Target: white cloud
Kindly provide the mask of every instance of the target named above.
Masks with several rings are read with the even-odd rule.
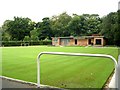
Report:
[[[50,17],[54,15],[57,15],[65,11],[69,14],[75,13],[80,15],[81,14],[86,13],[93,14],[91,13],[96,13],[100,15],[101,16],[108,14],[110,12],[112,12],[117,11],[118,7],[118,0],[87,0],[2,0],[0,4],[0,12],[1,10],[0,17],[0,25],[7,19],[11,19],[15,16],[29,17],[30,18],[34,21],[38,22],[39,20],[40,22],[43,17]]]

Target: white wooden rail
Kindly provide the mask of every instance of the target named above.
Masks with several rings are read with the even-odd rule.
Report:
[[[115,87],[118,88],[118,65],[116,60],[113,56],[109,55],[101,54],[92,54],[78,53],[72,53],[58,52],[40,52],[37,57],[37,86],[40,87],[40,59],[41,55],[46,54],[57,55],[61,55],[74,56],[87,56],[91,57],[89,56],[94,57],[100,57],[109,58],[114,62],[115,70]]]

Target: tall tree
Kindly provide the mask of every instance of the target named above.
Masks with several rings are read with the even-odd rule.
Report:
[[[108,40],[108,42],[107,40],[108,44],[112,44],[110,45],[115,44],[117,43],[115,43],[117,38],[118,36],[119,38],[118,32],[119,34],[118,27],[118,14],[116,12],[112,12],[110,13],[106,16],[102,18],[102,25],[101,34],[105,36]]]
[[[46,38],[51,39],[52,33],[51,27],[50,20],[47,16],[46,18],[44,18],[43,17],[42,22],[37,23],[37,29],[39,34],[39,38],[40,40],[44,40]]]
[[[1,28],[2,38],[3,41],[7,41],[11,40],[12,37],[8,31],[9,27],[10,29],[9,23],[13,20],[6,20],[2,26]]]
[[[28,42],[30,41],[30,37],[29,36],[25,36],[23,40],[23,41]]]
[[[29,34],[29,32],[34,29],[34,24],[36,24],[32,22],[31,19],[28,18],[14,17],[14,20],[9,21],[5,21],[5,25],[4,23],[3,27],[5,30],[6,31],[12,36],[12,40],[16,39],[17,40],[23,40],[24,36],[30,35]]]
[[[87,28],[85,28],[86,32],[87,35],[95,34],[99,34],[99,33],[101,30],[101,20],[98,14],[90,14],[92,15],[88,14],[83,14],[83,16],[85,19],[85,26],[83,26]]]
[[[89,15],[91,14],[87,14],[79,15],[74,14],[72,20],[69,22],[68,26],[70,31],[73,36],[77,36],[86,35],[96,34],[100,32],[101,20],[99,17],[99,15],[95,14]]]
[[[76,36],[80,36],[81,35],[83,31],[82,27],[83,21],[82,23],[83,18],[77,15],[74,15],[74,16],[70,22],[68,24],[69,30],[71,33],[71,35]]]
[[[120,46],[120,10],[118,10],[117,13],[118,20],[117,21],[117,25],[116,23],[115,28],[118,28],[114,31],[116,32],[115,35],[115,44],[119,46]]]
[[[70,34],[69,30],[68,32],[68,27],[67,26],[70,21],[71,21],[72,17],[70,16],[65,12],[57,16],[53,16],[51,20],[51,27],[53,31],[54,36],[69,36]]]
[[[38,35],[39,35],[37,31],[37,29],[35,29],[31,31],[30,32],[31,41],[38,41],[39,40]]]

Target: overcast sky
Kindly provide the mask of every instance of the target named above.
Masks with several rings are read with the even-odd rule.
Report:
[[[98,15],[102,16],[106,15],[111,12],[116,12],[118,9],[118,1],[120,0],[1,0],[0,3],[0,26],[2,25],[4,21],[8,19],[8,20],[12,20],[14,16],[23,17],[27,17],[31,19],[36,22],[40,21],[45,17],[52,17],[53,15],[57,15],[61,14],[61,13],[66,11],[69,15],[72,15],[74,13],[80,15],[84,13],[84,14],[88,13],[89,14],[100,14]]]

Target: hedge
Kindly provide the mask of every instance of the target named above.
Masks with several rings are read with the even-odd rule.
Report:
[[[21,46],[22,41],[2,41],[2,46]]]
[[[22,41],[2,41],[2,46],[27,46],[31,45],[29,46],[36,45],[52,45],[52,41],[48,40],[50,41],[32,41],[28,42]]]

